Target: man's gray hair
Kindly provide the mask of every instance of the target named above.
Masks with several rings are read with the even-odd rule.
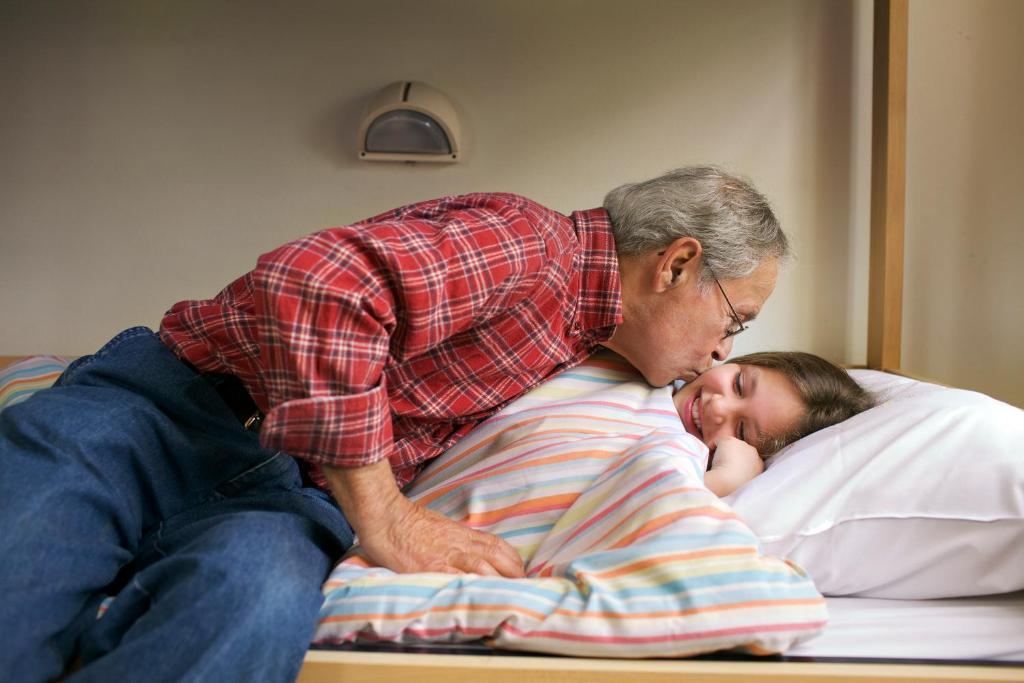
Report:
[[[788,241],[766,198],[747,181],[712,166],[691,166],[667,172],[661,176],[642,182],[623,185],[609,192],[604,199],[604,207],[609,213],[619,256],[633,256],[663,249],[681,237],[693,237],[701,243],[703,252],[701,285],[710,284],[712,275],[722,279],[746,277],[768,258],[787,259],[791,253]]]

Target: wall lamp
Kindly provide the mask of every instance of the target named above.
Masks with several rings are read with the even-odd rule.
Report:
[[[360,159],[370,161],[457,162],[460,157],[460,128],[454,106],[442,92],[424,83],[416,81],[399,81],[384,87],[368,103],[360,128],[358,142],[358,155]]]

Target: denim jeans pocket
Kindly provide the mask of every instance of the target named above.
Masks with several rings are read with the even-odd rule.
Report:
[[[260,492],[276,489],[297,489],[303,486],[298,466],[292,457],[282,452],[278,451],[268,458],[217,486],[211,500],[223,499],[244,495],[249,492]]]

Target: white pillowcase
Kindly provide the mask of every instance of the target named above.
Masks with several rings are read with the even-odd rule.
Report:
[[[871,410],[798,441],[775,455],[764,473],[725,499],[760,536],[764,552],[791,558],[807,569],[823,594],[909,599],[965,596],[1015,591],[1024,586],[1024,411],[979,393],[949,388],[870,370],[853,370],[851,375],[883,401]]]

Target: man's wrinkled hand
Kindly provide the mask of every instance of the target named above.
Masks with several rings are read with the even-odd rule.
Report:
[[[498,536],[475,530],[451,520],[436,512],[403,498],[405,509],[390,519],[390,523],[372,530],[368,536],[360,536],[360,544],[371,561],[400,573],[417,572],[469,573],[516,578],[524,576],[522,559],[510,545]]]
[[[510,545],[498,536],[475,530],[409,500],[397,488],[387,461],[383,460],[362,467],[344,468],[324,466],[323,470],[332,491],[354,531],[367,558],[376,564],[400,573],[419,572],[469,573],[516,578],[524,576],[522,559]]]

